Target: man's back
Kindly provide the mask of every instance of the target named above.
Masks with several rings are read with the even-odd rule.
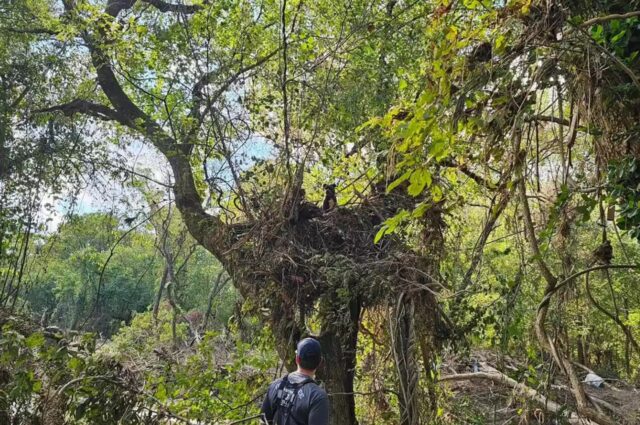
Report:
[[[329,411],[328,396],[324,390],[308,376],[298,372],[293,372],[286,377],[275,381],[270,386],[262,406],[262,411],[269,424],[280,425],[328,425]]]

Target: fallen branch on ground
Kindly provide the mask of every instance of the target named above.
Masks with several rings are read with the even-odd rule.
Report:
[[[520,383],[504,374],[497,371],[492,372],[480,372],[441,376],[438,381],[484,380],[489,380],[499,384],[505,385],[514,389],[518,394],[536,402],[544,407],[544,409],[552,413],[565,416],[570,424],[593,425],[597,424],[590,420],[584,418],[580,418],[577,413],[567,410],[565,406],[549,399],[532,388]]]

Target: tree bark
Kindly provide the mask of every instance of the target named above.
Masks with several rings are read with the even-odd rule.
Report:
[[[0,423],[5,424],[11,424],[11,408],[6,397],[0,397]],[[0,388],[7,388],[8,384],[12,381],[12,376],[8,369],[3,368],[5,367],[0,367]]]
[[[417,355],[416,338],[414,318],[415,312],[415,302],[408,293],[402,293],[393,309],[393,313],[390,323],[390,333],[392,341],[394,360],[398,377],[398,381],[400,412],[400,425],[416,425],[420,423],[419,410],[419,396],[418,391],[419,369],[416,359]]]
[[[349,303],[347,315],[339,310],[340,306],[336,305],[334,310],[329,312],[329,316],[337,320],[324,320],[322,325],[321,334],[316,337],[322,345],[323,362],[317,372],[317,378],[324,386],[330,401],[330,425],[357,425],[355,410],[354,385],[356,358],[357,338],[361,308],[360,300],[354,299]],[[291,372],[296,369],[295,358],[296,343],[304,336],[304,332],[289,311],[279,306],[274,306],[271,313],[272,317],[272,328],[276,342],[276,348],[285,368]]]
[[[423,226],[421,246],[421,252],[423,259],[422,273],[415,272],[415,279],[419,284],[420,289],[415,295],[416,310],[415,314],[416,330],[420,347],[424,372],[423,386],[426,390],[427,396],[425,413],[426,417],[421,418],[422,422],[428,422],[433,421],[438,410],[437,397],[435,361],[438,347],[438,338],[443,339],[448,335],[451,326],[440,316],[441,312],[438,307],[436,295],[433,291],[440,277],[440,263],[444,250],[444,231],[446,226],[440,204],[434,204],[423,219]]]
[[[355,413],[354,382],[355,375],[357,340],[361,306],[359,300],[355,299],[349,303],[349,313],[341,323],[326,323],[319,338],[323,349],[324,363],[318,373],[318,377],[325,383],[330,402],[330,425],[358,425]]]
[[[209,320],[212,315],[213,305],[213,301],[216,296],[219,295],[222,290],[227,284],[231,277],[228,277],[222,280],[223,272],[220,272],[216,278],[215,282],[212,287],[209,294],[208,298],[207,309],[203,321],[202,328],[202,332],[206,332],[208,326]],[[213,313],[213,317],[215,320],[216,315]]]
[[[155,325],[157,325],[159,308],[163,292],[167,281],[168,275],[168,269],[169,268],[165,267],[163,273],[157,293],[154,302],[153,311],[152,316],[153,314],[153,321]]]

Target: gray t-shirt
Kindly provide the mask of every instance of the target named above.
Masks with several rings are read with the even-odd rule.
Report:
[[[288,382],[282,389],[280,398],[278,394],[283,379],[278,379],[270,385],[261,410],[268,424],[279,425],[329,425],[329,403],[327,394],[317,383],[307,376],[298,372],[293,372],[286,377]],[[286,410],[290,410],[287,420]],[[286,407],[290,405],[290,409]]]

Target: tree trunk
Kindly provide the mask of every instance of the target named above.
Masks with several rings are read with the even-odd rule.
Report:
[[[398,377],[398,386],[400,410],[400,425],[416,425],[420,423],[419,410],[419,397],[418,390],[419,370],[416,358],[416,340],[414,316],[415,312],[415,304],[410,294],[402,293],[393,309],[393,313],[390,323],[390,333],[392,341],[394,360]]]
[[[165,267],[163,273],[154,303],[153,310],[153,321],[156,326],[157,324],[159,308],[163,292],[167,281],[168,275],[168,269],[169,268]]]
[[[421,352],[424,371],[424,380],[421,386],[425,390],[427,397],[423,402],[423,411],[426,416],[421,418],[421,422],[430,423],[436,415],[438,408],[435,362],[439,345],[441,341],[448,337],[451,327],[443,313],[439,308],[435,293],[438,287],[440,278],[440,263],[444,250],[444,231],[446,225],[443,218],[443,214],[440,204],[435,204],[424,217],[421,245],[421,253],[424,261],[421,268],[422,273],[414,277],[422,289],[414,295],[416,332]]]
[[[584,346],[583,339],[582,335],[578,335],[576,343],[577,349],[578,362],[581,364],[586,366],[587,364]]]
[[[212,315],[213,305],[213,301],[216,296],[219,295],[222,290],[230,279],[228,276],[223,282],[222,277],[224,274],[224,272],[220,272],[216,278],[215,282],[212,287],[209,294],[208,298],[207,309],[203,320],[202,329],[202,333],[206,332],[209,322],[209,320]],[[214,321],[217,315],[213,314]]]
[[[42,425],[65,425],[65,413],[67,410],[67,397],[63,394],[57,394],[54,388],[50,388],[47,393],[42,409],[41,422]]]
[[[354,385],[358,328],[361,309],[360,300],[354,299],[349,304],[349,312],[348,317],[342,316],[342,323],[325,323],[319,340],[323,348],[324,363],[318,372],[318,378],[325,383],[325,388],[329,396],[331,410],[330,415],[330,425],[357,425],[355,410]]]
[[[6,397],[0,397],[0,423],[5,424],[11,424],[11,408]],[[0,388],[7,388],[8,384],[12,381],[12,376],[8,370],[0,366]]]
[[[342,309],[340,304],[329,306],[332,310],[323,315],[323,322],[321,326],[321,334],[316,337],[322,345],[323,362],[317,372],[317,379],[322,382],[329,397],[330,405],[330,425],[357,425],[355,411],[354,386],[357,340],[361,306],[360,300],[355,297],[348,303],[348,310]],[[290,309],[285,308],[282,303],[272,307],[272,328],[276,342],[276,348],[286,368],[290,371],[295,370],[295,350],[297,342],[305,335],[301,326],[295,320]]]

